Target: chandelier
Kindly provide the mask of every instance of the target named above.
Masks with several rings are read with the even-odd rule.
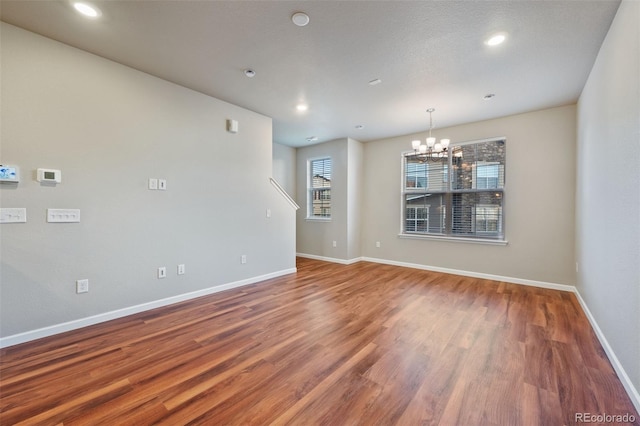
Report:
[[[429,160],[434,161],[438,161],[447,158],[447,154],[450,141],[449,139],[442,139],[438,143],[431,133],[433,126],[432,114],[435,110],[433,107],[426,110],[429,114],[429,135],[426,140],[426,144],[422,144],[421,140],[412,140],[412,146],[414,153],[413,157],[417,158],[420,162],[425,162]]]

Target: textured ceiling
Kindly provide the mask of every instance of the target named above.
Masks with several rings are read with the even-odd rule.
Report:
[[[434,125],[444,127],[576,102],[618,7],[619,1],[208,1],[90,1],[104,13],[100,20],[88,20],[75,13],[67,0],[35,1],[0,1],[0,17],[4,21],[273,118],[274,142],[294,146],[308,145],[307,137],[317,136],[317,143],[344,137],[365,141],[422,131],[428,128],[427,107],[435,108]],[[506,43],[493,49],[483,44],[488,35],[499,30],[509,34]],[[292,13],[302,10],[311,17],[307,27],[297,27],[290,20]],[[302,114],[294,107],[300,102],[308,103],[310,109]],[[257,74],[250,80],[242,71],[249,67]],[[371,87],[368,82],[379,77],[383,83]],[[487,93],[496,93],[494,100],[482,100]]]

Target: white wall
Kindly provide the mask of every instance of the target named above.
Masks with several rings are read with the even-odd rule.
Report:
[[[348,261],[364,257],[478,274],[487,274],[527,281],[575,286],[574,218],[576,109],[573,105],[437,130],[438,134],[459,142],[502,136],[507,138],[507,158],[505,200],[505,226],[508,245],[501,246],[455,242],[399,238],[401,226],[401,155],[410,149],[410,141],[417,137],[425,138],[426,134],[410,135],[375,141],[362,144],[348,138],[297,149],[297,202],[303,207],[298,212],[297,253]],[[309,159],[331,155],[334,162],[332,190],[333,216],[330,222],[306,221],[306,195],[307,163]],[[333,240],[339,242],[336,248],[330,246]],[[379,240],[381,248],[374,246]]]
[[[0,336],[5,337],[184,294],[266,275],[282,273],[295,268],[295,212],[270,185],[272,157],[272,128],[271,119],[3,23],[1,29],[2,162],[21,166],[22,181],[17,185],[0,184],[1,207],[27,207],[28,223],[0,225],[1,239]],[[81,208],[81,224],[50,224],[45,221],[46,208]],[[38,167],[62,169],[62,183],[54,187],[39,184],[33,177]],[[167,191],[151,191],[146,188],[149,177],[168,179]],[[75,279],[90,279],[90,293],[75,294]],[[225,132],[225,119],[238,119],[241,129],[236,135]],[[168,277],[159,281],[156,277],[158,266],[167,266]],[[187,275],[177,276],[175,266],[186,263]],[[265,209],[271,208],[273,217],[266,219]],[[241,254],[247,255],[247,264],[240,264]]]
[[[298,149],[296,174],[297,178],[297,188],[296,201],[301,207],[297,212],[297,253],[305,254],[337,259],[347,259],[348,251],[347,185],[348,159],[347,138],[337,140]],[[307,219],[308,207],[307,199],[308,163],[310,159],[324,158],[329,156],[332,160],[331,215],[331,220],[323,220]],[[333,241],[337,243],[336,247],[331,246]]]
[[[577,288],[629,378],[635,388],[636,404],[640,401],[638,394],[640,387],[640,120],[640,2],[624,0],[621,4],[586,84],[578,104],[577,185],[576,204],[577,210],[576,233],[577,258],[579,269]]]
[[[362,200],[363,188],[365,184],[363,172],[364,165],[363,161],[364,149],[361,142],[351,139],[347,139],[348,166],[348,171],[347,186],[348,190],[347,199],[347,236],[348,246],[347,259],[349,260],[361,257],[362,219],[361,221],[362,209]]]
[[[471,243],[398,238],[401,228],[401,154],[411,149],[411,139],[425,138],[426,134],[410,135],[364,143],[364,185],[362,254],[366,257],[446,269],[507,277],[553,284],[575,285],[574,252],[575,125],[575,106],[566,106],[437,130],[435,137],[451,137],[452,143],[506,136],[505,232],[508,245],[502,246]],[[380,249],[374,246],[378,240],[381,244]]]
[[[273,143],[273,159],[272,176],[291,197],[295,197],[296,191],[296,149],[288,146],[282,145],[277,143]]]
[[[301,207],[297,216],[297,252],[302,255],[308,255],[343,261],[351,261],[361,257],[360,245],[361,241],[361,216],[360,212],[363,174],[362,170],[363,148],[361,143],[350,138],[346,138],[297,149],[297,192],[296,201]],[[332,157],[331,220],[321,220],[307,219],[307,203],[308,163],[310,159]],[[331,246],[336,241],[336,247]]]

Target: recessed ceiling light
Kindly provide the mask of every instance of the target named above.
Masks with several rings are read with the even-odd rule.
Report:
[[[248,78],[253,78],[256,74],[254,70],[250,69],[245,69],[244,72],[245,76],[250,77]]]
[[[303,112],[308,110],[308,105],[304,104],[298,104],[296,107],[297,110]]]
[[[306,140],[308,142],[314,142],[318,140],[318,137],[316,136],[310,136],[312,137],[307,137]]]
[[[497,33],[493,35],[488,39],[484,42],[489,46],[496,46],[503,43],[506,39],[506,34],[504,33]]]
[[[355,128],[359,130],[365,129],[364,128],[364,126],[362,125],[356,125]]]
[[[489,100],[493,99],[496,95],[492,93],[488,94],[487,94],[482,98],[485,100]]]
[[[73,2],[73,6],[76,11],[84,16],[91,18],[97,18],[101,16],[101,11],[97,8],[87,3],[79,2]]]
[[[382,80],[378,78],[378,79],[371,80],[368,84],[372,86],[374,86],[379,84],[383,81]]]
[[[310,19],[308,15],[302,12],[298,12],[293,14],[291,18],[293,23],[298,26],[302,27],[307,25],[310,21]]]

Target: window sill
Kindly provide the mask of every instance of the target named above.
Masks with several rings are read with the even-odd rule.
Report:
[[[487,245],[499,245],[503,246],[508,245],[508,240],[495,240],[475,238],[456,237],[444,236],[433,235],[413,234],[402,234],[398,234],[398,238],[409,239],[414,239],[431,240],[452,242],[463,243],[482,244]]]
[[[331,222],[331,218],[319,217],[306,217],[305,220],[311,222]]]

